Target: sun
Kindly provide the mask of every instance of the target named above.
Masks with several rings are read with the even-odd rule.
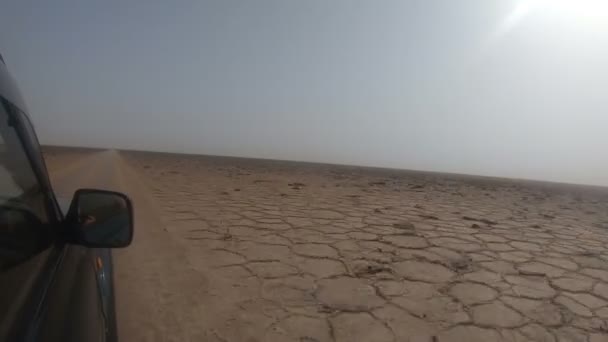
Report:
[[[560,22],[565,24],[598,30],[608,31],[608,0],[522,0],[517,2],[515,7],[506,17],[499,28],[499,34],[503,34],[513,29],[520,21],[533,14],[547,16]]]

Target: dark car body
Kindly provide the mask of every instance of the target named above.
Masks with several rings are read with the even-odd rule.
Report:
[[[0,115],[3,121],[0,126],[5,134],[0,140],[0,196],[3,203],[16,203],[9,197],[15,186],[11,184],[12,179],[20,176],[1,163],[20,165],[35,183],[25,191],[20,192],[21,196],[33,196],[40,205],[38,211],[44,223],[44,238],[23,234],[23,229],[3,223],[0,227],[0,304],[0,341],[117,341],[113,285],[112,256],[110,248],[92,248],[68,242],[58,237],[64,227],[69,202],[59,203],[52,189],[39,143],[19,92],[8,72],[4,62],[0,57]],[[10,172],[15,173],[10,177],[4,175]],[[10,147],[9,140],[16,136]]]

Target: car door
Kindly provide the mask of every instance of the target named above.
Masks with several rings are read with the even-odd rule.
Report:
[[[26,115],[6,99],[0,97],[0,320],[0,340],[15,341],[103,341],[105,337],[105,326],[92,253],[90,249],[65,244],[60,240],[62,215],[53,196],[35,134]],[[14,213],[31,213],[36,220],[26,221]],[[35,221],[40,223],[30,224]]]

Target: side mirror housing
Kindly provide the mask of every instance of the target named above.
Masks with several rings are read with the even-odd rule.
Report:
[[[104,248],[119,248],[129,246],[133,237],[133,210],[131,200],[125,195],[118,192],[90,189],[78,189],[74,195],[66,219],[68,242],[89,247]]]

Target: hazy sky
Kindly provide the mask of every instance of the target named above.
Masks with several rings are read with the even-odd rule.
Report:
[[[496,0],[344,1],[340,0],[96,1],[50,1],[8,0],[0,7],[0,50],[19,83],[42,141],[48,143],[344,163],[515,177],[608,185],[608,0]]]

